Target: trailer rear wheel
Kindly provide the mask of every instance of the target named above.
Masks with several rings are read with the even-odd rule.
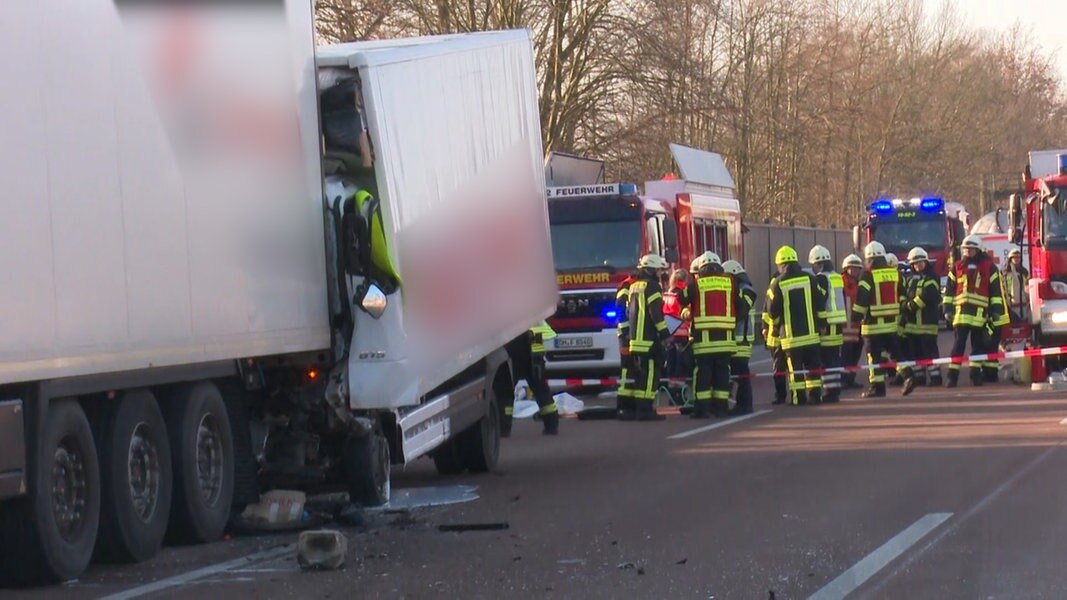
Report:
[[[28,584],[63,581],[75,578],[83,572],[90,562],[98,531],[100,512],[100,478],[98,461],[90,425],[80,404],[72,399],[50,402],[37,449],[36,469],[28,496],[11,501],[0,510],[0,532],[3,536],[0,546],[0,582],[17,584]]]
[[[363,506],[379,506],[389,501],[391,461],[388,441],[381,435],[374,432],[360,437],[353,437],[347,441],[343,452],[342,461],[343,470],[347,481],[351,500]]]
[[[97,557],[106,561],[135,562],[147,560],[161,549],[169,518],[172,498],[172,462],[165,422],[155,398],[149,390],[134,390],[124,393],[119,401],[107,407],[97,442],[102,465],[101,524],[96,550]]]
[[[458,444],[462,464],[473,473],[483,473],[491,471],[496,465],[499,457],[500,439],[500,417],[496,397],[490,399],[489,407],[485,415],[476,423],[460,434]]]
[[[169,395],[165,410],[171,449],[173,477],[173,500],[167,536],[169,540],[181,543],[197,543],[213,541],[221,537],[229,519],[234,489],[234,455],[231,426],[225,405],[217,387],[208,381],[179,388]]]

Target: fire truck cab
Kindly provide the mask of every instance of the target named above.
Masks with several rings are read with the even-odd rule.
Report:
[[[943,283],[949,267],[959,256],[958,245],[966,235],[969,222],[969,216],[963,205],[955,202],[945,202],[941,197],[918,197],[907,199],[878,199],[869,205],[862,225],[853,228],[853,245],[859,252],[870,241],[880,241],[888,251],[904,258],[913,247],[922,247],[929,254],[931,262]]]

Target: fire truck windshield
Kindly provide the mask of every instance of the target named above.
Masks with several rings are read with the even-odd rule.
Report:
[[[1043,233],[1044,241],[1047,246],[1062,248],[1067,247],[1067,211],[1061,212],[1050,206],[1045,206],[1044,211],[1044,229]]]
[[[632,221],[617,221],[553,224],[551,228],[551,239],[556,270],[561,272],[591,269],[632,269],[638,260],[641,241],[641,231],[638,220]]]
[[[927,250],[944,248],[946,241],[945,224],[944,220],[932,221],[913,220],[915,221],[897,221],[879,222],[874,225],[872,239],[879,241],[884,245],[887,251],[901,256],[906,255],[911,248],[918,246]]]

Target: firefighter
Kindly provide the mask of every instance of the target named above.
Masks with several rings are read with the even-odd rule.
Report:
[[[888,347],[882,353],[882,362],[889,362],[906,359],[907,342],[902,315],[897,322],[897,331]],[[887,265],[896,268],[900,274],[900,285],[902,292],[898,297],[902,302],[903,298],[903,289],[907,286],[903,270],[900,266],[899,258],[893,252],[887,252],[886,257]],[[886,368],[886,380],[888,384],[895,386],[903,385],[903,377],[894,365]]]
[[[823,326],[823,321],[818,315],[818,307],[824,306],[826,300],[816,281],[815,276],[801,269],[796,251],[788,246],[781,246],[776,253],[775,260],[779,275],[771,284],[771,303],[768,309],[774,328],[780,333],[780,343],[788,358],[788,367],[791,377],[794,404],[819,404],[821,400],[821,376],[813,374],[797,374],[802,370],[819,370],[821,365],[820,354],[820,330]]]
[[[841,364],[841,352],[844,341],[842,327],[848,321],[845,305],[844,283],[841,275],[834,270],[833,258],[829,250],[823,246],[817,245],[810,250],[808,258],[816,277],[816,281],[826,300],[817,312],[821,320],[825,322],[825,328],[820,333],[820,341],[821,363],[825,369],[839,368]],[[830,403],[837,402],[840,397],[842,379],[840,371],[827,371],[822,377],[823,401]]]
[[[871,365],[868,389],[863,394],[864,398],[882,397],[886,396],[886,369],[877,366],[893,344],[897,333],[900,308],[900,276],[897,267],[887,262],[884,246],[876,241],[868,244],[863,251],[867,269],[859,282],[856,300],[852,310],[851,322],[861,324],[861,333],[867,344],[868,360]]]
[[[1000,294],[1002,310],[997,317],[990,316],[987,320],[987,342],[988,352],[999,352],[1004,329],[1011,324],[1011,316],[1004,277],[994,264],[992,268],[997,271],[1001,282],[1000,289]],[[999,360],[990,359],[985,361],[982,367],[983,378],[986,383],[994,383],[998,382]]]
[[[972,353],[981,354],[989,351],[986,329],[987,320],[999,318],[1004,308],[1001,295],[1000,279],[991,259],[981,249],[980,239],[974,235],[968,235],[961,244],[962,258],[954,264],[948,275],[943,298],[943,305],[946,321],[952,324],[955,336],[951,354],[953,361],[949,366],[947,388],[957,387],[963,357],[966,356],[967,341],[970,337]],[[970,366],[970,376],[973,385],[979,386],[983,384],[981,365],[973,362]]]
[[[557,406],[547,384],[545,372],[545,342],[554,338],[556,333],[547,322],[543,321],[507,344],[506,349],[512,361],[514,372],[514,379],[526,381],[539,407],[539,416],[543,424],[543,433],[547,435],[557,435],[559,430],[559,416]],[[506,402],[504,411],[505,417],[502,426],[502,435],[510,435],[514,397]]]
[[[763,337],[765,346],[772,356],[773,380],[775,394],[773,404],[784,404],[788,397],[793,397],[787,384],[788,362],[786,352],[781,346],[780,339],[769,313],[769,308],[773,300],[773,286],[779,276],[776,272],[771,278],[765,294],[761,333]]]
[[[906,328],[908,340],[911,344],[910,357],[915,360],[924,359],[935,359],[939,357],[938,334],[940,314],[940,282],[930,265],[927,252],[920,247],[915,247],[908,253],[908,261],[913,275],[909,280],[905,295],[903,309],[908,316]],[[906,367],[902,370],[905,378],[903,395],[909,395],[917,385],[942,386],[940,366],[932,365],[925,367]]]
[[[730,360],[730,375],[736,382],[736,404],[731,414],[736,416],[753,413],[753,393],[749,363],[752,355],[752,347],[755,337],[755,306],[757,294],[746,271],[738,261],[728,260],[723,263],[723,270],[733,277],[739,294],[738,315],[737,325],[734,331],[734,337],[736,344],[736,352]]]
[[[842,327],[843,342],[842,349],[842,367],[851,368],[842,374],[843,386],[847,388],[858,387],[856,383],[856,370],[863,351],[863,341],[858,323],[854,323],[849,319]],[[863,261],[857,254],[851,254],[843,260],[841,269],[845,298],[846,315],[850,315],[857,296],[859,281],[862,275],[864,267]]]
[[[694,374],[695,406],[691,416],[695,418],[722,417],[727,416],[730,391],[730,361],[736,350],[734,336],[740,299],[733,277],[725,273],[718,256],[711,252],[704,252],[694,263],[694,276],[690,281],[685,296],[690,320],[690,337],[695,363]]]
[[[635,408],[632,383],[629,379],[633,374],[633,358],[629,349],[629,319],[627,315],[630,285],[636,280],[631,276],[627,276],[620,284],[617,289],[615,303],[618,316],[617,333],[620,356],[620,374],[617,388],[616,411],[616,417],[623,420],[633,420]]]
[[[1006,288],[1011,322],[1021,323],[1026,321],[1029,317],[1029,298],[1028,294],[1029,272],[1022,264],[1022,255],[1019,248],[1013,248],[1009,253],[1007,266],[1003,269],[1002,278],[1002,287]]]
[[[641,421],[661,420],[666,418],[655,411],[655,401],[660,382],[665,355],[664,343],[670,336],[663,314],[663,301],[659,274],[668,268],[666,260],[658,254],[648,254],[641,258],[638,264],[636,280],[630,284],[627,311],[629,322],[629,351],[632,357],[633,377],[634,419]]]

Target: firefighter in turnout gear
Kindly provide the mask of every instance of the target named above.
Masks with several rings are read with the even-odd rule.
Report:
[[[1005,278],[994,264],[992,268],[997,271],[1000,282],[1000,293],[1002,309],[997,317],[990,316],[987,323],[987,340],[988,352],[999,352],[1004,329],[1011,324],[1011,314],[1005,282]],[[986,360],[982,366],[984,383],[994,383],[998,382],[999,360]],[[982,252],[985,253],[985,247]]]
[[[842,358],[842,366],[852,368],[842,374],[843,386],[849,388],[858,387],[855,382],[857,373],[855,369],[858,365],[862,355],[863,347],[860,324],[848,320],[842,328],[843,342],[841,354]],[[862,275],[864,268],[863,260],[856,254],[851,254],[845,258],[842,264],[841,271],[845,297],[845,305],[846,315],[850,315],[857,296],[859,281]]]
[[[903,318],[903,314],[898,318],[896,334],[892,339],[892,343],[882,353],[881,362],[901,360],[905,359],[908,347]],[[904,271],[901,267],[901,263],[895,253],[887,252],[886,257],[887,265],[898,269],[901,292],[897,299],[903,302],[903,294],[907,284]],[[903,384],[903,376],[897,371],[896,367],[887,367],[886,372],[886,382],[891,385],[898,386]]]
[[[730,260],[723,263],[723,270],[733,277],[739,294],[738,319],[734,334],[737,350],[730,361],[730,376],[736,383],[736,404],[731,414],[736,415],[745,415],[753,412],[753,394],[749,362],[752,355],[752,348],[755,338],[756,326],[754,317],[757,294],[746,271],[738,261]]]
[[[954,343],[951,352],[954,361],[949,365],[947,388],[957,387],[962,360],[966,355],[967,341],[970,337],[972,353],[983,354],[990,351],[986,327],[989,320],[999,319],[1004,309],[999,275],[988,255],[981,251],[981,241],[976,235],[968,235],[961,244],[962,257],[949,272],[943,298],[943,308],[946,320],[951,323],[955,333]],[[970,366],[970,376],[973,385],[983,385],[981,365],[973,362]]]
[[[719,258],[714,252],[704,252],[693,264],[694,276],[689,283],[684,297],[690,323],[690,341],[694,357],[693,385],[695,393],[695,403],[691,418],[723,417],[727,415],[730,390],[730,360],[736,350],[734,337],[740,301],[733,277],[724,272]]]
[[[931,268],[927,252],[919,247],[915,247],[908,253],[908,260],[913,274],[909,279],[904,298],[903,312],[907,315],[906,324],[907,339],[911,345],[910,354],[911,359],[936,359],[939,355],[938,342],[941,296],[939,279]],[[924,367],[905,367],[902,371],[905,378],[903,395],[909,395],[917,385],[942,386],[940,366],[932,365]]]
[[[809,373],[804,375],[795,372],[803,370],[819,370],[821,366],[820,345],[820,330],[823,326],[823,321],[818,314],[818,308],[825,305],[826,299],[819,287],[814,276],[801,269],[796,251],[788,246],[781,246],[774,259],[780,275],[771,283],[771,303],[768,309],[774,327],[780,335],[780,343],[787,356],[795,404],[819,404],[821,400],[821,376]]]
[[[775,393],[773,404],[785,404],[787,397],[792,398],[788,384],[788,359],[785,351],[781,346],[780,339],[769,313],[769,309],[773,300],[773,286],[779,276],[776,272],[771,278],[768,288],[765,294],[764,309],[762,316],[762,334],[765,345],[772,357],[773,379]]]
[[[1028,286],[1030,277],[1029,272],[1022,264],[1022,255],[1019,248],[1014,248],[1009,252],[1007,265],[1002,271],[1002,287],[1006,289],[1006,294],[1011,322],[1025,322],[1029,317],[1029,301]]]
[[[556,333],[546,322],[542,321],[508,344],[506,349],[512,361],[515,381],[522,380],[526,381],[539,407],[539,416],[543,423],[543,433],[547,435],[557,435],[559,428],[559,416],[557,406],[547,384],[545,372],[545,343],[555,337]],[[505,401],[502,432],[510,435],[514,397]]]
[[[665,358],[664,342],[670,335],[663,314],[663,301],[659,274],[669,267],[664,258],[656,254],[647,254],[640,259],[636,279],[630,286],[627,310],[629,322],[629,351],[632,357],[633,373],[632,393],[635,407],[634,418],[640,421],[665,419],[655,411],[655,402]]]
[[[844,341],[842,327],[848,320],[845,305],[844,283],[841,275],[834,270],[833,259],[828,249],[820,245],[815,245],[809,252],[808,260],[815,274],[817,284],[825,298],[825,304],[817,308],[817,315],[825,324],[820,333],[820,349],[822,367],[828,369],[841,367],[841,352]],[[840,396],[842,379],[841,371],[827,371],[822,377],[823,401],[830,403],[837,402]]]
[[[886,369],[876,366],[891,348],[896,337],[900,310],[900,276],[897,266],[887,264],[884,246],[878,242],[871,242],[863,249],[868,269],[861,278],[851,316],[852,323],[861,323],[861,333],[867,342],[868,360],[871,365],[868,389],[864,392],[863,397],[884,397],[886,393]]]
[[[616,416],[621,419],[630,420],[634,419],[635,403],[633,392],[633,382],[629,380],[633,375],[633,357],[629,350],[630,324],[627,311],[628,307],[630,286],[635,280],[632,276],[628,276],[622,281],[617,289],[615,303],[618,316],[617,334],[620,356],[620,375],[617,390],[617,405]]]

